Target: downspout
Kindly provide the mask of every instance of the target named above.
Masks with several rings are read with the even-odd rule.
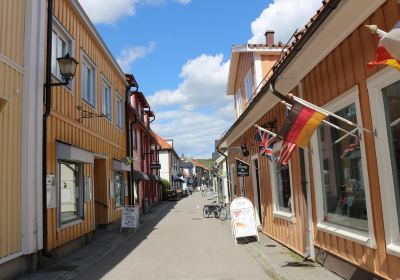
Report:
[[[45,111],[43,115],[43,132],[42,139],[43,143],[42,154],[42,204],[43,226],[43,246],[42,255],[47,257],[51,257],[51,255],[48,251],[48,233],[47,210],[47,187],[46,183],[47,169],[47,149],[46,145],[47,135],[47,119],[50,114],[51,108],[51,68],[52,46],[52,22],[53,0],[48,0],[47,17],[47,29],[46,52],[46,82],[44,87],[45,91]]]
[[[131,136],[130,138],[132,131],[132,123],[129,122],[129,117],[128,112],[130,107],[130,103],[131,97],[133,93],[138,91],[138,86],[136,82],[134,86],[135,90],[131,92],[131,88],[132,88],[131,84],[127,85],[126,87],[126,91],[125,96],[126,94],[125,106],[126,104],[125,113],[125,123],[127,135],[126,144],[128,155],[128,157],[132,158],[132,149]],[[132,161],[130,165],[131,171],[132,172],[128,172],[128,192],[129,204],[132,205],[134,204],[133,191],[132,192],[133,167],[133,163]]]
[[[227,182],[228,194],[229,200],[231,197],[231,191],[230,180],[228,178],[229,171],[228,162],[228,158],[225,154],[220,151],[218,147],[217,148],[217,152],[222,155],[225,159],[226,169]]]

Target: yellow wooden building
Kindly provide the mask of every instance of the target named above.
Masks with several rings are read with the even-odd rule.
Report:
[[[120,218],[127,193],[127,171],[131,168],[124,163],[126,158],[125,99],[128,84],[123,72],[77,0],[55,0],[52,22],[52,61],[51,65],[52,83],[62,81],[56,58],[69,54],[79,62],[74,79],[67,86],[52,87],[51,109],[46,128],[47,211],[47,231],[44,235],[44,248],[54,256],[58,251],[51,253],[57,248],[72,241],[87,240],[98,226],[110,224]]]
[[[45,15],[45,0],[6,0],[0,2],[0,16],[1,20],[0,31],[0,272],[0,279],[11,278],[20,272],[27,271],[31,265],[31,261],[35,262],[37,251],[42,248],[42,215],[41,208],[42,202],[41,157],[42,137],[41,132],[44,71]]]

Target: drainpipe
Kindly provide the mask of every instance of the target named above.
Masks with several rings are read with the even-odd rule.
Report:
[[[128,112],[131,105],[130,104],[130,100],[133,93],[138,91],[139,87],[137,83],[135,81],[135,85],[132,87],[135,87],[135,90],[131,91],[132,85],[130,84],[126,86],[125,99],[125,113],[125,125],[127,134],[126,137],[126,146],[128,157],[132,157],[132,147],[131,142],[132,124],[134,124],[129,121],[129,117]],[[134,204],[134,200],[133,196],[132,187],[133,161],[130,165],[132,171],[128,173],[128,192],[129,204],[132,205]]]
[[[52,22],[53,0],[48,0],[47,17],[47,28],[46,51],[46,82],[44,87],[45,93],[45,111],[43,115],[43,119],[42,152],[42,204],[43,226],[43,246],[42,255],[47,257],[51,257],[51,255],[48,251],[48,233],[47,210],[47,187],[46,183],[47,169],[47,151],[46,142],[47,136],[47,119],[50,114],[51,108],[51,68],[52,46]]]
[[[217,148],[217,152],[222,155],[225,159],[226,169],[226,176],[228,177],[229,171],[228,162],[228,158],[225,154],[220,151],[218,147]],[[227,178],[227,182],[228,192],[229,200],[231,197],[231,188],[229,179]]]

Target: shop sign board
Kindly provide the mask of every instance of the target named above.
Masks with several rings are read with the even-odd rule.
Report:
[[[121,228],[133,228],[137,229],[139,221],[139,207],[129,206],[124,206],[123,209],[121,223]]]
[[[244,177],[249,176],[249,167],[250,165],[238,159],[236,159],[237,175],[240,177]]]
[[[152,162],[150,165],[150,169],[161,169],[161,164],[159,163]]]
[[[233,200],[230,206],[230,212],[232,221],[231,225],[232,229],[232,234],[235,240],[237,245],[237,238],[252,236],[256,236],[258,241],[258,233],[255,213],[253,204],[248,198],[240,197]]]

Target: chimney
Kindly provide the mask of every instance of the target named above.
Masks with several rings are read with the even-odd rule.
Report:
[[[265,33],[266,41],[266,45],[269,46],[273,46],[274,44],[274,31],[270,30],[267,30]]]

